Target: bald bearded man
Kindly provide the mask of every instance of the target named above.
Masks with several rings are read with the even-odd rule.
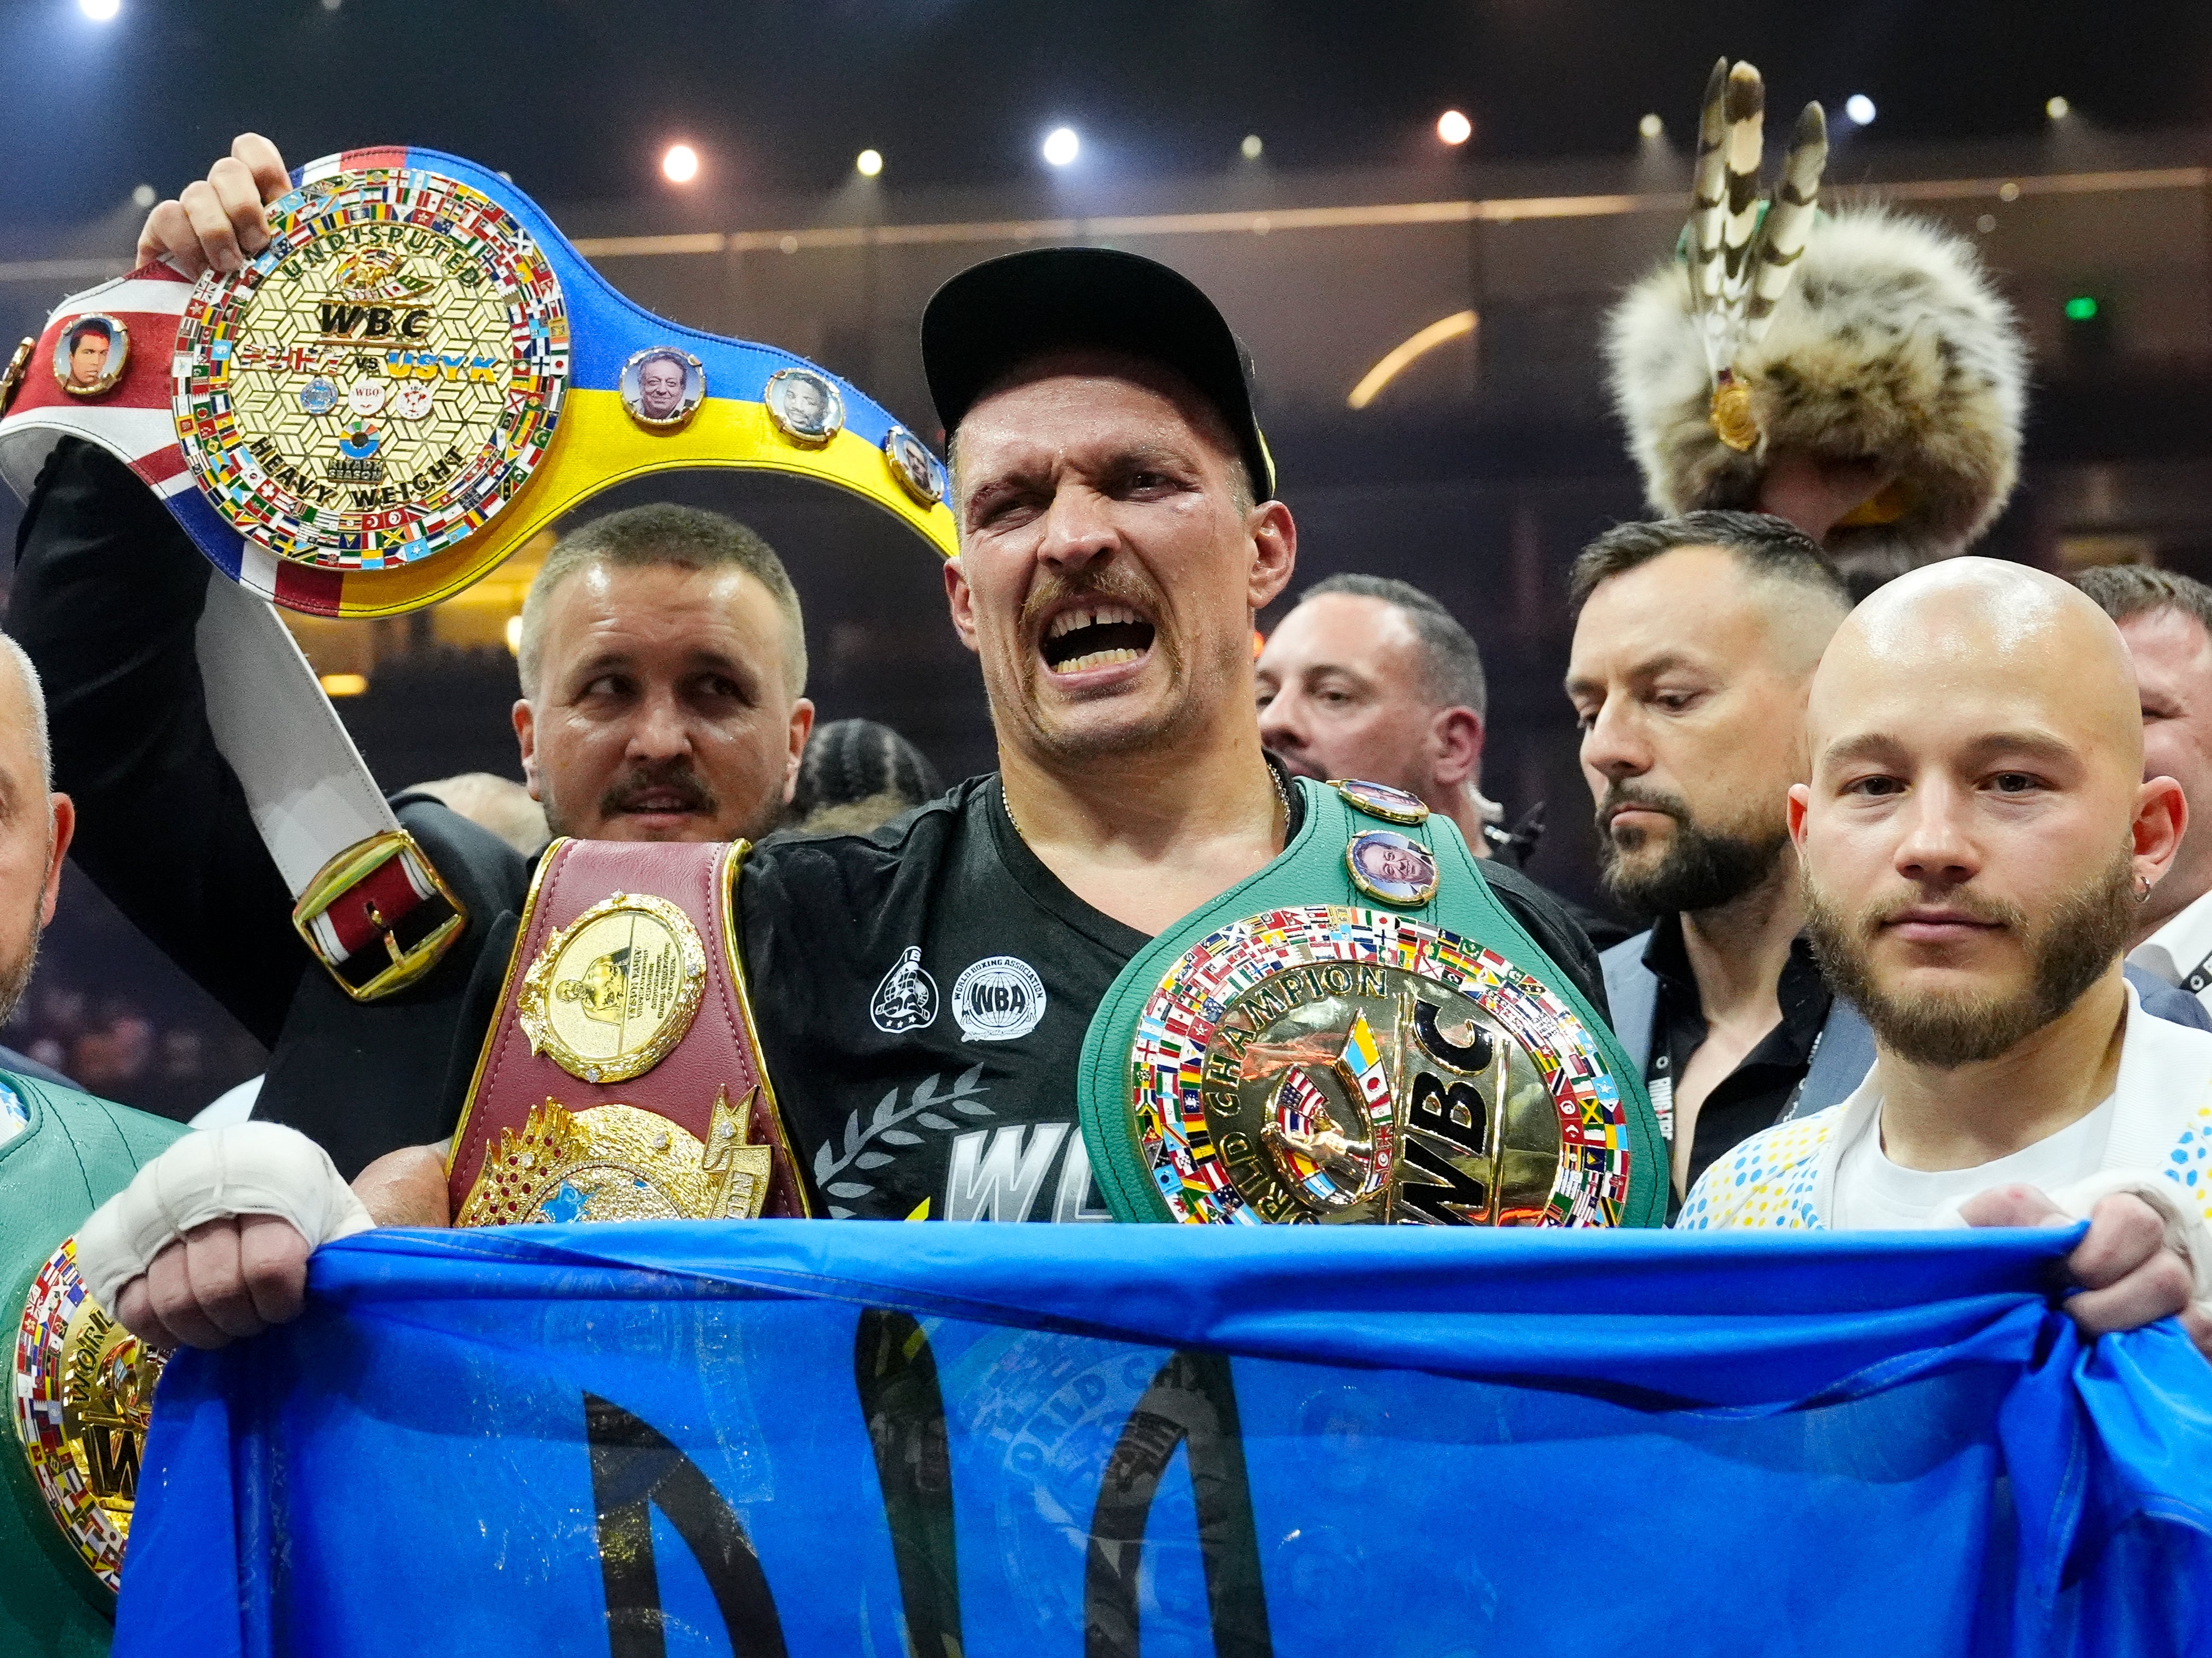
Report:
[[[2172,779],[2144,779],[2135,676],[2118,631],[2087,598],[2045,574],[1994,561],[1963,558],[1907,574],[1865,601],[1833,639],[1812,683],[1807,722],[1813,780],[1791,788],[1788,823],[1799,855],[1808,929],[1830,980],[1873,1027],[1878,1058],[1863,1084],[1841,1105],[1754,1136],[1707,1172],[1685,1206],[1681,1225],[1906,1230],[1952,1224],[2033,1224],[2086,1215],[2092,1229],[2068,1262],[2079,1288],[2066,1308],[2090,1334],[2181,1313],[2199,1349],[2212,1356],[2212,1321],[2202,1303],[2212,1280],[2212,1035],[2145,1017],[2120,965],[2136,915],[2180,846],[2187,808]]]

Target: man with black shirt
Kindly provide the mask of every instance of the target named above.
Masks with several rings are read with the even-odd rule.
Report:
[[[1779,518],[1709,511],[1672,520],[1615,526],[1577,559],[1570,590],[1577,614],[1566,687],[1582,731],[1581,762],[1596,801],[1606,888],[1626,907],[1658,916],[1653,929],[1608,949],[1604,957],[1616,1029],[1644,1072],[1672,1140],[1674,1187],[1678,1200],[1714,1157],[1780,1117],[1805,1079],[1817,1045],[1849,1075],[1836,1097],[1857,1084],[1873,1054],[1858,1026],[1847,1045],[1822,1040],[1832,999],[1805,940],[1783,808],[1802,769],[1801,728],[1806,689],[1828,639],[1850,608],[1839,580],[1815,544]]]
[[[815,1213],[887,1218],[1101,1218],[1075,1119],[1078,1062],[1102,998],[1152,938],[1298,857],[1328,870],[1327,902],[1344,903],[1346,817],[1370,814],[1416,829],[1426,810],[1388,791],[1352,812],[1331,793],[1292,786],[1262,755],[1254,706],[1250,619],[1291,578],[1296,527],[1279,501],[1234,337],[1205,295],[1164,266],[1105,250],[1059,248],[993,261],[948,283],[924,319],[924,361],[952,449],[962,556],[945,574],[954,627],[981,659],[1003,768],[871,836],[800,841],[761,848],[746,864],[734,896],[758,1044]],[[1513,874],[1474,864],[1447,824],[1413,853],[1384,847],[1369,863],[1385,887],[1425,863],[1449,874],[1452,907],[1488,916],[1485,939],[1551,1001],[1542,1029],[1574,1025],[1582,1071],[1613,1104],[1618,1145],[1644,1146],[1648,1107],[1611,1052],[1594,955],[1558,909]],[[105,1262],[123,1316],[154,1333],[198,1339],[245,1332],[260,1303],[235,1252],[160,1242],[138,1259]],[[501,1017],[527,883],[514,859],[488,940],[440,966],[467,979],[448,1029],[439,1109],[448,1128],[471,1097],[481,1035]],[[446,1218],[445,1167],[434,1151],[416,1147],[364,1175],[373,1214],[421,1221]],[[1442,1025],[1433,1041],[1468,1064],[1490,1039]],[[1575,1212],[1597,1219],[1628,1200],[1624,1157],[1618,1187]],[[296,1161],[270,1173],[278,1190],[330,1177]],[[305,1237],[292,1256],[253,1269],[273,1283],[304,1269]],[[1334,1169],[1346,1149],[1295,1131]],[[357,1092],[350,1105],[373,1120],[393,1103]],[[1370,823],[1352,845],[1407,840]],[[1417,882],[1391,902],[1428,914]],[[1311,847],[1316,824],[1340,838]]]

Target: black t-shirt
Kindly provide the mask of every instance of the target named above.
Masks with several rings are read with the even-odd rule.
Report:
[[[1698,1112],[1688,1172],[1688,1187],[1693,1187],[1706,1169],[1749,1136],[1777,1123],[1802,1084],[1831,1006],[1832,995],[1805,938],[1795,939],[1778,984],[1778,1022],[1706,1096]],[[1674,1083],[1709,1035],[1700,994],[1685,947],[1679,914],[1668,914],[1656,923],[1642,960],[1658,979],[1658,1006],[1645,1082],[1655,1097],[1671,1101]],[[1679,1212],[1680,1199],[1670,1191],[1670,1214]]]
[[[1082,902],[1042,865],[1013,829],[994,776],[972,780],[871,835],[792,840],[765,846],[748,863],[738,885],[748,982],[767,1071],[821,1213],[863,1218],[1082,1221],[1110,1219],[1094,1186],[1075,1108],[1078,1062],[1092,1014],[1123,966],[1150,940]],[[1605,1005],[1597,962],[1586,939],[1552,901],[1516,872],[1483,865],[1498,897],[1601,1012]]]

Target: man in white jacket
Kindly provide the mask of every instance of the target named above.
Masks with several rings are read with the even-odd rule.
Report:
[[[2120,969],[2136,914],[2181,844],[2187,806],[2172,778],[2144,779],[2135,676],[2118,631],[2087,598],[2046,574],[1987,559],[1957,559],[1905,575],[1864,602],[1832,641],[1814,680],[1808,714],[1812,780],[1792,788],[1788,820],[1801,859],[1809,932],[1831,982],[1867,1017],[1878,1056],[1863,1084],[1839,1106],[1757,1134],[1708,1170],[1684,1208],[1681,1225],[1898,1230],[1959,1224],[2035,1224],[2089,1215],[2095,1226],[2069,1264],[2078,1287],[2067,1307],[2091,1333],[2179,1311],[2201,1350],[2212,1353],[2212,1261],[2204,1221],[2212,1212],[2212,1035],[2144,1017]]]

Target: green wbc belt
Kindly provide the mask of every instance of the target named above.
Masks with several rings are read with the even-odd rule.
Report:
[[[1640,1082],[1603,1020],[1496,898],[1456,828],[1408,795],[1375,784],[1299,782],[1305,811],[1298,833],[1274,861],[1157,938],[1118,975],[1090,1026],[1079,1069],[1079,1110],[1092,1165],[1108,1205],[1121,1221],[1333,1222],[1589,1226],[1662,1224],[1668,1180],[1664,1141]]]

